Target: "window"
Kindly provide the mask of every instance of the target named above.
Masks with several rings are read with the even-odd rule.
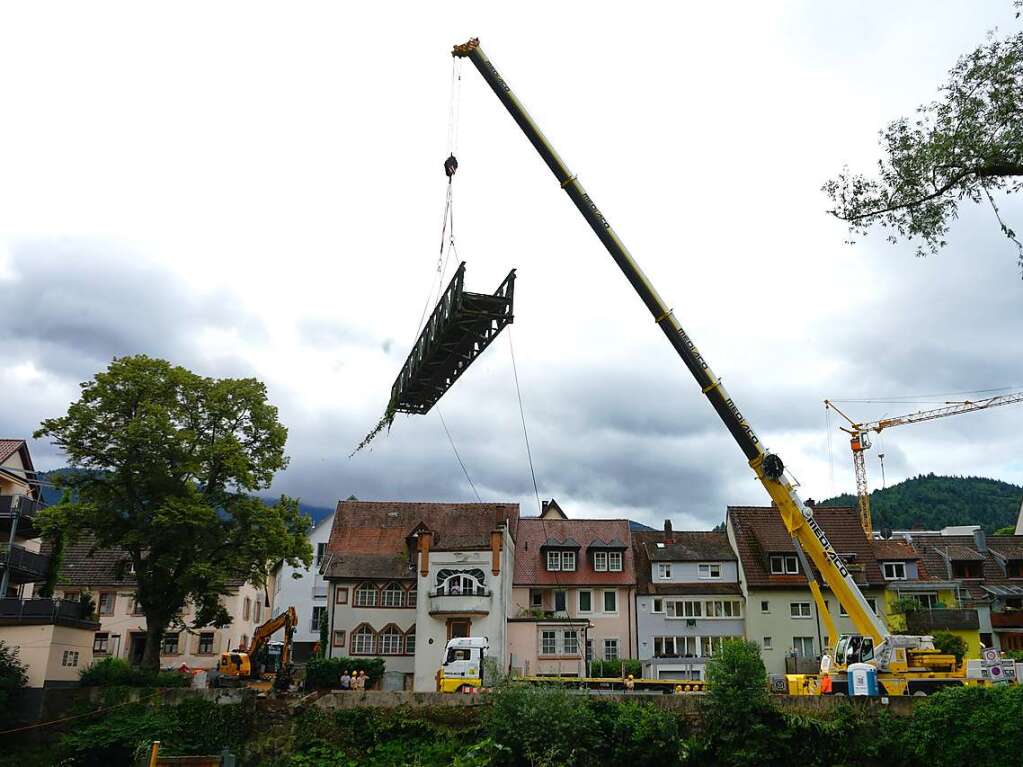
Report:
[[[953,577],[960,578],[979,578],[983,577],[982,570],[982,563],[978,561],[952,561]]]
[[[241,650],[245,650],[248,646],[248,635],[243,634],[240,641],[239,648]]]
[[[384,628],[380,635],[380,640],[381,654],[388,655],[396,655],[401,654],[403,641],[404,638],[402,632],[393,623]]]
[[[310,631],[317,633],[320,631],[321,621],[326,615],[326,606],[313,606],[310,627]]]
[[[604,639],[603,641],[604,659],[610,661],[618,660],[619,656],[618,645],[618,639]]]
[[[404,651],[406,655],[415,655],[415,650],[416,638],[415,625],[408,630],[405,636],[405,647]]]
[[[592,591],[588,590],[580,590],[578,593],[578,613],[588,613],[592,612]]]
[[[546,554],[546,569],[549,571],[561,571],[561,551],[548,551]]]
[[[697,618],[702,616],[703,612],[703,603],[699,601],[689,600],[666,600],[666,617],[671,618]]]
[[[257,624],[261,623],[262,611],[262,600],[256,599],[254,605],[254,620]]]
[[[663,580],[671,580],[671,567],[670,563],[658,563],[657,568],[657,578]]]
[[[590,638],[587,638],[585,644],[585,658],[586,662],[592,661],[594,657],[594,640]]]
[[[623,568],[623,552],[608,552],[608,570],[614,572],[620,572]]]
[[[365,583],[360,585],[355,589],[354,598],[354,606],[359,607],[375,607],[377,604],[378,590],[373,584]]]
[[[322,542],[316,544],[316,553],[315,564],[318,569],[321,563],[325,556],[326,548],[326,542]]]
[[[67,667],[77,667],[79,660],[79,652],[74,650],[64,650],[62,658],[62,666]]]
[[[773,642],[772,637],[768,636],[762,637],[762,646],[761,644],[763,650],[773,650]]]
[[[618,611],[617,600],[617,590],[609,590],[603,592],[603,611],[606,613],[615,613]]]
[[[936,592],[924,592],[922,593],[907,595],[917,600],[923,609],[933,609],[939,605],[939,600]]]
[[[168,634],[164,634],[161,646],[161,654],[168,655],[177,655],[179,651],[179,633],[170,633]],[[244,638],[241,646],[245,646]]]
[[[68,591],[63,593],[63,599],[70,601],[80,601],[80,592],[76,591]]]
[[[736,600],[714,600],[705,602],[705,616],[709,618],[734,618],[741,617],[741,602]]]
[[[790,615],[794,618],[811,618],[811,607],[809,602],[792,602],[790,605]]]
[[[246,621],[250,620],[251,612],[251,599],[245,596],[243,606],[243,620]]]
[[[350,650],[353,655],[369,655],[374,653],[376,636],[372,628],[366,624],[362,624],[352,632]]]
[[[813,641],[813,637],[793,637],[793,650],[795,654],[801,657],[814,657],[815,655]]]
[[[467,619],[458,618],[460,619],[450,619],[447,623],[447,636],[448,640],[455,638],[469,637],[471,632],[471,621]]]
[[[567,630],[563,632],[563,654],[568,655],[577,655],[579,651],[578,634],[576,630]]]
[[[349,591],[348,587],[337,587],[335,591],[335,604],[343,605],[348,603],[349,595]]]
[[[652,613],[657,614],[664,613],[664,604],[663,600],[659,598],[654,598],[652,605]]]
[[[698,577],[701,579],[721,579],[721,568],[720,564],[698,564]]]
[[[138,597],[132,597],[131,615],[136,616],[140,616],[144,615],[144,611],[141,604],[137,598]]]
[[[418,595],[417,588],[414,584],[413,586],[411,586],[406,595],[406,607],[411,608],[415,608],[417,605],[417,597]]]
[[[384,607],[402,607],[405,590],[400,584],[393,582],[387,585],[383,591],[382,598],[382,603]]]
[[[906,579],[906,568],[904,562],[883,562],[882,565],[884,578],[887,580],[901,580]]]
[[[562,571],[576,571],[576,553],[573,551],[566,551],[562,553]]]
[[[554,608],[555,612],[566,612],[567,608],[567,593],[563,590],[558,590],[554,592]]]
[[[654,637],[654,653],[655,657],[697,657],[699,654],[699,649],[698,638],[694,636],[680,636],[672,637]]]
[[[798,558],[794,555],[772,555],[770,558],[770,566],[771,574],[799,574],[799,569]]]
[[[876,598],[872,597],[866,597],[866,600],[871,610],[876,616],[877,612]],[[841,616],[847,616],[848,614],[845,608],[845,606],[840,603],[839,608]]]
[[[543,630],[541,633],[541,646],[540,651],[542,655],[550,656],[555,655],[557,650],[556,633],[554,630]]]
[[[450,576],[439,585],[437,591],[437,595],[444,595],[457,596],[482,595],[486,594],[485,586],[475,578],[469,575],[462,573],[457,573]]]
[[[735,639],[738,637],[724,636],[701,636],[701,655],[704,657],[712,657],[720,652],[724,642]]]
[[[766,614],[770,612],[769,601],[763,600],[761,603],[761,612]]]
[[[109,633],[96,633],[94,636],[93,651],[94,655],[104,655],[108,653]]]
[[[608,553],[603,551],[596,551],[593,556],[594,566],[594,570],[600,572],[606,572],[608,569]]]
[[[98,611],[100,615],[113,615],[115,606],[116,596],[116,592],[100,592],[99,599],[99,604]]]
[[[214,650],[214,632],[204,632],[199,635],[198,650],[198,654],[212,654]]]
[[[345,646],[346,638],[346,632],[343,630],[335,630],[333,633],[333,646],[336,647],[342,648]]]
[[[543,592],[538,589],[530,589],[530,609],[542,609],[543,605]]]

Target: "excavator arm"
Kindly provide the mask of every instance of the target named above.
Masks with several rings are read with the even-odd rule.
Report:
[[[848,614],[857,631],[880,645],[888,634],[885,627],[873,612],[845,564],[785,474],[784,465],[778,456],[767,451],[739,408],[689,336],[636,262],[577,178],[568,168],[474,38],[453,48],[452,55],[470,60],[521,129],[628,280],[732,436],[776,506],[789,533],[809,557]]]
[[[250,646],[247,651],[250,657],[254,657],[277,631],[283,628],[285,629],[285,640],[282,652],[282,663],[290,659],[291,638],[294,628],[297,624],[297,614],[294,607],[289,607],[287,610],[270,619],[256,629],[253,635]]]

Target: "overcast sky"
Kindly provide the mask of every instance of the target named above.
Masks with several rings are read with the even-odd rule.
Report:
[[[437,415],[399,417],[390,433],[353,458],[347,456],[380,416],[433,283],[444,195],[453,44],[475,36],[632,251],[769,447],[781,454],[809,497],[822,498],[853,487],[848,441],[834,429],[829,452],[823,398],[886,398],[1023,386],[1020,347],[1023,287],[1014,253],[987,210],[965,208],[942,255],[921,260],[877,233],[851,247],[819,188],[844,163],[866,171],[878,160],[877,130],[935,96],[948,68],[994,27],[1015,31],[1011,2],[921,2],[666,4],[609,3],[227,4],[6,4],[0,15],[0,293],[5,309],[0,437],[28,437],[41,419],[62,414],[83,382],[116,356],[146,352],[212,376],[255,376],[265,381],[289,433],[290,467],[272,488],[324,506],[340,498],[473,501]],[[446,395],[439,405],[482,499],[536,506],[516,400],[508,336],[513,338],[540,496],[556,498],[570,515],[629,517],[653,525],[705,528],[722,521],[726,505],[767,502],[744,459],[618,270],[489,89],[468,62],[462,73],[455,201],[458,245],[471,291],[492,291],[512,266],[518,269],[515,323]],[[982,475],[1023,483],[1023,409],[1017,406],[893,430],[882,440],[888,484],[924,472]],[[849,404],[850,414],[863,420],[915,410],[914,404]],[[31,446],[38,468],[62,466],[60,452],[41,440]],[[1023,204],[1009,199],[1003,215],[1023,229]],[[876,448],[867,463],[873,486],[881,481]]]

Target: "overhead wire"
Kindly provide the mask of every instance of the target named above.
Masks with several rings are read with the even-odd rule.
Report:
[[[511,354],[512,366],[521,421],[531,476],[535,495],[539,513],[542,515],[542,505],[539,498],[538,487],[528,434],[520,385],[511,331],[509,326],[507,335]]]
[[[435,406],[443,428],[447,436],[454,454],[478,502],[482,503],[481,497],[475,485],[472,480],[467,468],[458,451],[454,441],[441,412],[439,405]]]

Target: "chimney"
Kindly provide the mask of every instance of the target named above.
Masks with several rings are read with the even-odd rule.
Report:
[[[816,508],[816,501],[812,498],[807,498],[804,503],[805,506],[811,509]]]
[[[548,508],[549,502],[550,501],[544,500],[541,504],[541,517],[545,516],[546,513]]]
[[[429,575],[429,555],[433,532],[424,530],[420,532],[418,537],[420,558],[420,573],[423,578]]]
[[[503,542],[503,534],[501,530],[491,530],[490,537],[490,542],[492,557],[492,574],[496,576],[500,574],[500,559]]]
[[[672,524],[670,520],[666,519],[664,522],[664,543],[669,544],[673,544],[674,542]]]
[[[973,534],[976,550],[983,555],[987,553],[986,535],[982,528],[974,530]]]

